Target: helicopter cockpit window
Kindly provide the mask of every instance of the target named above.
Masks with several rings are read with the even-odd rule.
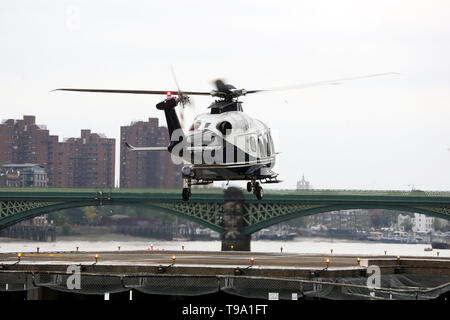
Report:
[[[256,144],[255,139],[252,135],[250,138],[250,147],[252,152],[256,152]]]

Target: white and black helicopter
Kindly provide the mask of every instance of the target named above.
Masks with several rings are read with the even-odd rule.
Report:
[[[53,90],[85,92],[108,93],[147,94],[166,95],[166,99],[156,105],[156,109],[164,111],[170,138],[170,144],[166,147],[136,147],[126,143],[127,148],[133,151],[167,151],[171,153],[173,161],[185,162],[182,168],[182,176],[184,184],[182,195],[183,201],[188,201],[191,194],[191,186],[210,184],[216,181],[247,181],[247,191],[254,193],[260,201],[263,197],[262,183],[279,183],[278,174],[272,171],[276,158],[276,153],[270,129],[265,123],[250,116],[243,112],[242,103],[238,98],[250,94],[268,91],[296,89],[313,86],[338,84],[342,81],[394,74],[390,72],[377,74],[310,83],[306,84],[263,90],[252,90],[238,89],[220,79],[215,81],[216,89],[209,92],[181,91],[177,84],[178,90],[173,91],[159,90],[131,90],[62,88]],[[217,99],[209,106],[210,112],[197,115],[186,133],[182,128],[175,109],[179,103],[184,108],[191,95],[209,95]]]

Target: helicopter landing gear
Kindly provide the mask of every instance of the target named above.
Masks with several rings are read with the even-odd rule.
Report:
[[[188,201],[191,195],[191,189],[189,188],[183,188],[182,193],[182,197],[184,201]]]
[[[191,195],[191,180],[189,179],[185,185],[188,187],[183,187],[182,192],[182,197],[183,201],[188,201]]]
[[[260,185],[260,183],[255,181],[252,181],[247,183],[247,191],[250,192],[254,191],[253,192],[256,196],[258,200],[261,200],[263,197],[263,189]]]
[[[258,182],[256,182],[254,188],[254,193],[259,201],[260,200],[263,198],[263,189]]]

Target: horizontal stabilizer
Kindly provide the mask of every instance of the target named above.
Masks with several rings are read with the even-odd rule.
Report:
[[[218,151],[224,148],[221,146],[189,146],[185,149],[189,152],[196,152],[213,151]]]
[[[168,148],[166,147],[135,147],[126,142],[125,143],[126,146],[129,150],[134,151],[168,151]]]

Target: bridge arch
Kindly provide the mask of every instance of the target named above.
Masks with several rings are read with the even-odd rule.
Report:
[[[366,205],[362,204],[356,205],[355,204],[311,205],[291,206],[291,209],[287,204],[285,210],[286,214],[274,214],[274,211],[268,212],[262,212],[256,213],[259,217],[259,219],[254,219],[250,218],[251,215],[255,215],[255,210],[244,204],[247,212],[244,219],[247,224],[243,231],[244,234],[251,234],[260,230],[279,223],[302,217],[328,212],[344,210],[361,209],[382,209],[405,212],[416,213],[420,213],[425,215],[443,219],[450,220],[450,207],[445,206],[439,207],[428,207],[397,205]]]
[[[223,229],[220,225],[221,215],[221,207],[216,204],[201,203],[194,206],[188,206],[181,204],[176,204],[160,202],[160,203],[121,202],[119,203],[104,203],[100,206],[123,206],[134,207],[157,210],[161,212],[178,216],[182,218],[199,224],[216,232],[222,233]],[[4,212],[8,212],[10,214],[0,219],[0,229],[4,228],[28,219],[45,214],[62,210],[92,206],[99,206],[99,202],[94,200],[92,201],[78,202],[48,203],[44,202],[40,203],[35,203],[27,201],[16,201],[8,203],[3,202],[1,205]],[[216,215],[214,215],[212,220],[210,215],[211,211],[215,211]]]

